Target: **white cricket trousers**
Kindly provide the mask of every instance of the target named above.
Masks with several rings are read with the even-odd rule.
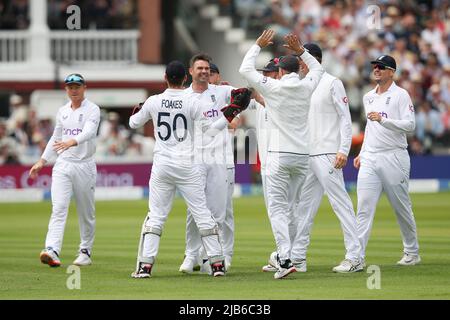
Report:
[[[225,164],[201,164],[199,167],[203,181],[202,189],[206,197],[206,205],[214,218],[219,228],[220,240],[223,248],[223,234],[226,212],[228,188],[227,183],[227,169]],[[185,255],[194,258],[201,256],[200,248],[202,244],[199,230],[194,220],[189,208],[187,209],[186,231],[186,244]]]
[[[378,202],[382,191],[386,193],[387,197],[395,212],[397,220],[400,226],[403,242],[404,252],[408,254],[417,255],[419,251],[419,247],[415,220],[409,195],[410,159],[407,150],[400,149],[395,151],[381,153],[377,154],[365,152],[361,156],[361,164],[357,180],[357,194],[358,198],[357,217],[357,225],[359,238],[362,248],[361,257],[365,259],[365,253],[372,226],[376,208]]]
[[[299,212],[298,216],[300,221],[298,230],[298,234],[292,248],[291,254],[293,261],[305,259],[308,246],[310,242],[310,235],[314,219],[320,206],[324,193],[326,193],[333,209],[340,222],[344,237],[344,243],[346,251],[345,258],[355,261],[359,260],[361,248],[358,237],[356,218],[352,202],[345,188],[345,184],[342,169],[335,169],[334,165],[336,154],[323,155],[311,156],[309,160],[309,171],[304,185],[301,191],[300,200],[297,209]]]
[[[158,252],[161,234],[165,223],[173,205],[173,201],[177,188],[182,196],[185,200],[194,224],[198,230],[202,231],[203,237],[201,238],[199,233],[200,247],[203,241],[206,252],[209,257],[222,256],[222,248],[217,235],[217,225],[210,211],[206,205],[204,186],[204,177],[198,165],[195,165],[183,167],[176,165],[154,163],[149,184],[149,211],[144,226],[148,230],[152,230],[152,232],[147,233],[144,238],[142,257],[154,260]]]
[[[235,181],[235,168],[227,168],[227,194],[226,213],[224,222],[223,227],[223,245],[224,255],[231,258],[233,256],[234,240],[234,234],[235,230],[234,221],[233,198],[234,189]]]
[[[295,200],[299,201],[299,199],[293,199],[298,195],[294,194],[299,191],[295,189],[295,185],[291,184],[288,188],[288,204],[289,212],[288,210],[289,224],[289,236],[291,240],[291,245],[293,244],[296,236],[298,227],[299,219],[295,220],[293,212],[298,204],[299,203],[295,203]],[[264,166],[261,166],[261,177],[263,193],[265,205],[266,210],[268,211],[267,181],[266,183],[267,178],[266,169]]]
[[[289,224],[293,221],[298,221],[297,217],[298,211],[292,209],[292,205],[298,203],[300,191],[304,183],[309,165],[309,159],[308,155],[303,155],[287,153],[281,153],[269,152],[267,157],[266,174],[268,213],[280,260],[283,262],[287,259],[290,259],[292,240],[290,235],[294,233],[289,231]]]
[[[51,200],[52,198],[52,212],[48,228],[45,247],[51,247],[59,254],[61,253],[64,231],[71,199],[72,195],[74,196],[79,220],[80,236],[81,241],[79,249],[85,249],[92,250],[95,234],[95,190],[97,170],[94,160],[90,160],[83,162],[70,162],[60,159],[58,159],[53,168],[52,173]]]

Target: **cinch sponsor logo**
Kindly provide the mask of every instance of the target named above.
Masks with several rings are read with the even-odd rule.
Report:
[[[382,112],[379,112],[379,114],[381,117],[388,118],[387,112],[386,114],[383,110]]]
[[[219,115],[218,110],[214,109],[204,112],[203,113],[204,116],[209,118],[216,117]]]
[[[73,129],[67,128],[63,130],[63,135],[76,136],[82,132],[82,129],[78,128]]]

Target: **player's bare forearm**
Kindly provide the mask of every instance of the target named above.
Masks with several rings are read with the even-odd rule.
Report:
[[[238,128],[236,127],[238,127],[240,123],[240,119],[239,117],[235,117],[232,121],[232,122],[228,124],[228,128],[234,130]]]
[[[256,91],[254,91],[254,99],[260,104],[265,107],[265,101],[263,97]]]

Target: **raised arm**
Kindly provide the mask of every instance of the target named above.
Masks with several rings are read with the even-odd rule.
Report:
[[[291,50],[295,52],[299,57],[307,66],[309,70],[308,74],[301,80],[301,90],[305,91],[306,96],[312,93],[315,89],[319,83],[322,76],[324,72],[322,65],[303,47],[303,45],[296,35],[292,34],[288,34],[285,38],[285,42],[284,47]]]
[[[251,47],[245,56],[239,70],[240,74],[247,80],[251,87],[253,87],[257,90],[263,95],[272,92],[276,90],[278,86],[276,80],[269,78],[264,76],[256,70],[256,59],[259,54],[261,49],[269,45],[273,44],[274,30],[265,30],[257,40],[255,44]]]

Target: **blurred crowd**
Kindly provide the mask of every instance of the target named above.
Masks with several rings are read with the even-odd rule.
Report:
[[[28,4],[29,0],[0,0],[0,30],[12,30],[16,29],[20,30],[23,29],[27,29],[30,23],[28,13]]]
[[[217,0],[210,1],[221,5],[222,14],[231,14],[235,19],[235,24],[246,29],[248,38],[256,38],[265,27],[276,30],[278,37],[273,48],[274,55],[279,56],[286,53],[282,45],[282,37],[290,32],[294,32],[305,42],[314,42],[320,45],[323,50],[323,65],[328,72],[338,77],[344,82],[349,98],[353,120],[358,128],[363,128],[366,120],[362,108],[362,96],[373,88],[370,61],[383,54],[390,54],[397,60],[396,83],[407,89],[413,100],[416,113],[416,134],[410,137],[410,153],[421,154],[437,153],[441,147],[446,154],[450,145],[450,61],[449,57],[450,39],[450,2],[442,0],[426,1],[403,1],[383,0],[379,1],[347,0],[336,1],[320,0]]]
[[[66,22],[68,17],[67,8],[72,5],[76,5],[80,7],[81,11],[81,25],[82,29],[127,29],[138,28],[137,0],[78,0],[48,0],[48,24],[51,29],[66,29]]]
[[[231,14],[238,26],[246,29],[249,38],[256,38],[265,27],[277,30],[278,38],[272,48],[275,57],[286,53],[282,45],[282,37],[291,31],[297,33],[304,42],[317,42],[323,49],[323,64],[327,71],[343,80],[348,94],[355,130],[353,154],[358,152],[366,119],[362,110],[362,96],[372,88],[370,61],[385,53],[392,55],[397,61],[396,83],[410,92],[416,110],[416,130],[409,142],[410,151],[414,154],[427,154],[450,153],[450,2],[442,0],[426,1],[396,0],[384,0],[373,2],[360,0],[210,0],[221,5],[222,14]],[[27,163],[39,157],[53,130],[53,119],[38,119],[32,108],[25,104],[21,95],[12,95],[10,101],[10,118],[0,121],[0,163]],[[73,4],[79,5],[82,11],[82,28],[130,28],[137,25],[137,1],[117,0],[48,0],[49,26],[54,29],[65,28],[67,7]],[[102,157],[134,157],[138,156],[151,157],[148,150],[152,150],[153,139],[131,131],[121,124],[126,122],[117,112],[104,113],[99,133],[98,154]],[[0,0],[0,29],[26,29],[29,25],[28,10],[29,0]]]
[[[7,164],[24,164],[28,165],[37,161],[40,157],[53,133],[54,127],[54,119],[39,119],[36,115],[35,110],[28,105],[20,95],[15,94],[10,97],[10,116],[6,119],[0,118],[0,165]],[[155,141],[153,137],[131,130],[124,124],[127,120],[117,112],[102,110],[102,121],[100,125],[97,140],[97,148],[96,157],[98,161],[102,162],[141,161],[148,162],[152,160],[153,154],[153,149]]]
[[[67,12],[68,8],[73,5],[77,5],[81,10],[81,29],[130,29],[138,27],[137,0],[47,0],[48,20],[49,29],[67,29],[66,22],[73,12]],[[30,23],[29,16],[29,4],[31,0],[0,0],[0,30],[6,29],[15,30],[27,29]]]

